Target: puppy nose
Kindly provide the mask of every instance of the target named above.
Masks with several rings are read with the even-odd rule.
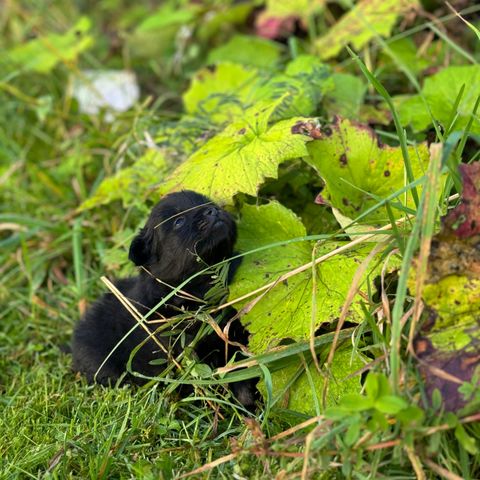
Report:
[[[218,216],[218,210],[216,207],[212,206],[205,209],[204,214],[204,216],[209,217],[214,217]]]

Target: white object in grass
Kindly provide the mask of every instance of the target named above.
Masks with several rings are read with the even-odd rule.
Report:
[[[73,97],[78,101],[80,112],[93,115],[97,115],[102,108],[107,110],[105,118],[108,122],[114,120],[114,112],[124,112],[133,106],[138,100],[140,95],[140,91],[135,74],[133,72],[120,70],[86,70],[81,72],[75,79],[73,87]]]

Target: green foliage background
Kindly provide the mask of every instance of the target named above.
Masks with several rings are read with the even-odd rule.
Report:
[[[2,413],[0,450],[2,478],[175,478],[206,465],[198,477],[241,478],[437,478],[448,472],[456,478],[478,478],[480,446],[478,372],[460,387],[470,403],[445,413],[440,392],[431,393],[409,345],[422,321],[410,315],[415,292],[409,271],[420,243],[439,229],[439,217],[454,205],[462,187],[457,165],[478,161],[480,73],[479,6],[451,2],[470,25],[437,0],[339,1],[281,0],[128,2],[124,0],[23,2],[4,1],[0,13],[0,272],[0,380]],[[222,371],[213,372],[186,351],[184,377],[170,371],[143,389],[91,387],[70,371],[70,356],[62,351],[81,312],[102,292],[100,278],[135,274],[127,259],[128,244],[153,204],[166,193],[186,187],[202,192],[232,211],[239,224],[238,250],[244,257],[228,294],[251,335],[246,355]],[[127,111],[118,112],[107,106],[96,114],[84,114],[74,92],[87,71],[104,69],[134,72],[141,96]],[[259,376],[262,401],[257,412],[245,412],[223,386],[226,381]],[[478,320],[478,294],[453,311],[468,311],[469,326]],[[447,292],[430,285],[426,293],[448,311],[451,305]],[[444,147],[439,169],[432,170],[431,142]],[[178,393],[181,382],[193,384],[193,394],[183,399]],[[452,325],[431,338],[436,346],[451,331]],[[393,286],[379,293],[380,276]],[[208,463],[232,453],[214,468]],[[371,234],[356,246],[348,242]],[[359,287],[347,305],[351,286]]]

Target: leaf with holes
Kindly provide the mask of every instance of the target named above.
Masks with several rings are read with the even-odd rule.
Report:
[[[373,38],[377,36],[388,37],[399,17],[415,9],[419,8],[419,2],[416,0],[361,0],[332,27],[328,31],[325,35],[316,40],[315,46],[318,53],[322,59],[328,59],[337,55],[347,44],[351,44],[357,50],[361,48]]]
[[[257,354],[272,348],[287,340],[306,340],[323,322],[331,322],[338,318],[357,269],[368,253],[369,247],[359,247],[322,262],[315,268],[316,288],[314,293],[312,267],[281,282],[263,294],[256,304],[250,304],[242,318],[242,322],[250,332],[249,349]],[[255,253],[246,255],[236,273],[230,289],[230,301],[238,298],[276,280],[282,275],[311,261],[314,242],[300,241],[277,246],[272,246]],[[296,238],[304,237],[306,233],[305,228],[299,218],[291,211],[276,202],[257,207],[246,204],[242,210],[237,247],[239,251],[246,252],[264,246]],[[363,317],[360,304],[361,298],[357,295],[350,309],[348,316],[349,321],[360,321]],[[319,257],[334,250],[340,244],[328,242],[317,248],[315,254]],[[236,309],[241,309],[252,301],[254,297],[235,304]],[[376,272],[376,261],[372,260],[370,267]],[[366,289],[364,280],[360,289]]]
[[[353,219],[408,184],[401,149],[381,144],[379,139],[373,130],[367,126],[337,117],[333,125],[325,126],[315,140],[307,144],[310,156],[305,159],[322,177],[326,185],[319,200],[336,208],[346,217]],[[426,170],[430,158],[426,145],[421,144],[414,147],[409,147],[408,150],[413,172],[415,178],[420,178]],[[392,203],[394,215],[401,216],[405,213],[405,208],[414,208],[414,202],[410,191],[399,195]],[[384,224],[389,222],[386,207],[380,207],[360,221],[370,224]]]

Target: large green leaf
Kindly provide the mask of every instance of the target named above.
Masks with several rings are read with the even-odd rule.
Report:
[[[62,62],[71,62],[75,60],[80,53],[90,47],[93,43],[93,37],[87,34],[90,29],[91,23],[88,18],[83,17],[69,30],[63,34],[50,34],[37,38],[26,43],[15,47],[8,52],[8,57],[13,63],[18,65],[26,70],[30,70],[42,73],[47,73],[54,68],[57,63]]]
[[[192,84],[183,97],[186,111],[191,115],[208,115],[211,121],[218,123],[230,122],[243,117],[246,110],[260,102],[268,103],[283,98],[282,102],[277,104],[272,119],[283,119],[298,115],[306,116],[313,113],[323,94],[334,86],[330,78],[330,69],[315,57],[303,54],[287,65],[284,73],[273,75],[255,68],[231,63],[220,63],[212,68],[208,67],[199,71],[192,80]]]
[[[282,96],[285,97],[283,101],[276,109],[272,118],[279,119],[288,118],[295,115],[299,115],[306,116],[315,113],[316,108],[323,96],[335,87],[331,75],[330,68],[314,56],[308,55],[300,55],[287,65],[284,74],[280,74],[272,77],[268,83],[259,90],[257,97],[259,100],[272,101]],[[289,95],[284,95],[286,91]]]
[[[211,139],[175,170],[169,179],[160,188],[160,193],[183,189],[193,189],[217,201],[228,203],[232,202],[232,197],[239,192],[255,195],[259,186],[266,177],[276,178],[279,164],[286,160],[307,155],[305,143],[310,139],[306,136],[292,133],[292,128],[299,119],[282,120],[270,127],[268,123],[272,113],[284,99],[280,99],[259,111],[253,109],[245,113],[245,118],[232,124],[223,131]]]
[[[411,125],[414,130],[419,131],[426,129],[431,123],[431,117],[428,110],[429,108],[434,118],[440,122],[445,128],[450,127],[449,122],[454,118],[454,124],[452,130],[459,130],[464,129],[472,116],[475,104],[480,94],[480,66],[476,65],[469,66],[452,66],[446,68],[426,79],[422,90],[422,94],[428,104],[428,109],[420,96],[416,95],[405,100],[397,97],[398,109],[402,125]],[[479,111],[473,118],[471,132],[480,133],[480,122]],[[454,106],[462,86],[466,86],[455,112]]]
[[[312,270],[311,268],[280,283],[263,296],[242,318],[242,322],[250,332],[249,349],[255,353],[259,353],[277,346],[283,339],[306,340],[323,322],[331,322],[338,318],[351,284],[355,272],[368,251],[363,247],[334,257],[316,267],[316,292],[313,291]],[[244,257],[230,288],[230,300],[235,299],[275,280],[280,276],[312,260],[313,242],[301,241],[266,249]],[[298,217],[291,211],[275,202],[260,207],[245,205],[242,211],[237,247],[242,253],[273,243],[306,236],[305,228]],[[349,321],[358,321],[362,318],[359,297],[355,299],[349,313]],[[332,251],[339,244],[330,242],[320,246],[315,253],[317,257]],[[316,312],[312,320],[313,310],[312,302],[316,298]],[[235,305],[239,309],[245,306],[247,300]]]
[[[322,59],[327,59],[335,56],[348,44],[352,44],[355,49],[359,49],[376,36],[386,37],[390,35],[392,29],[400,15],[404,14],[413,8],[417,8],[420,3],[416,0],[361,0],[331,28],[329,29],[327,33],[318,39],[315,44],[316,50]]]
[[[194,77],[190,87],[185,93],[183,97],[186,112],[191,115],[198,114],[209,115],[213,122],[220,123],[238,118],[243,113],[245,106],[253,104],[256,88],[265,82],[265,77],[261,75],[258,69],[227,62],[200,70]]]
[[[381,144],[374,131],[367,126],[350,121],[337,118],[333,124],[324,128],[322,134],[315,140],[308,144],[309,156],[305,160],[316,169],[327,185],[321,194],[324,202],[336,208],[345,216],[353,219],[385,198],[407,185],[404,163],[400,147],[392,147]],[[408,150],[414,177],[419,178],[424,174],[429,158],[427,146],[422,144],[415,147],[409,147]],[[388,216],[384,206],[365,217],[362,222],[373,224],[388,222]],[[399,196],[396,201],[404,206],[413,208],[414,204],[410,192]],[[403,212],[399,210],[393,210],[400,216]]]

